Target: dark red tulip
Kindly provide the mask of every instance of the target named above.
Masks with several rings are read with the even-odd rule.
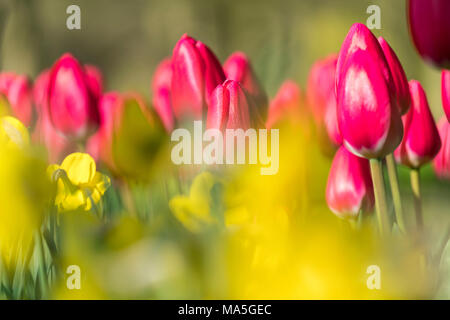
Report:
[[[425,61],[434,65],[440,68],[450,68],[450,43],[448,39],[450,39],[450,1],[446,0],[408,0],[408,15],[409,29],[415,46],[419,53]]]

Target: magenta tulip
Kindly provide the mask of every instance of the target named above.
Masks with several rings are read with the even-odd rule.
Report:
[[[245,89],[253,100],[256,106],[260,110],[267,110],[268,99],[264,89],[261,85],[255,74],[252,66],[249,59],[244,53],[240,52],[235,52],[228,58],[224,65],[224,71],[227,79],[234,80],[240,82],[241,86]]]
[[[395,152],[396,160],[406,166],[413,168],[418,168],[432,160],[440,150],[441,146],[441,142],[437,128],[429,107],[426,95],[421,85],[418,81],[412,80],[409,82],[412,101],[412,106],[409,112],[403,117],[404,135],[402,142]]]
[[[307,96],[308,104],[311,110],[320,135],[328,136],[328,140],[336,147],[339,147],[342,143],[342,138],[339,130],[336,111],[336,103],[335,82],[337,58],[337,55],[333,54],[322,60],[317,61],[313,66],[309,74],[308,81]],[[322,131],[326,132],[323,135]]]
[[[175,117],[180,119],[185,116],[193,117],[196,119],[201,119],[203,114],[207,109],[212,91],[225,80],[225,76],[222,67],[213,52],[204,44],[184,34],[176,45],[173,52],[172,63],[171,99]]]
[[[442,88],[441,86],[442,94],[442,102],[444,110],[446,116],[448,121],[450,122],[450,70],[443,70],[442,73]]]
[[[379,36],[378,40],[383,51],[391,72],[392,77],[394,86],[392,89],[394,90],[394,96],[401,115],[403,115],[407,113],[410,107],[411,103],[408,81],[406,75],[402,66],[397,56],[386,40]]]
[[[34,118],[34,113],[32,101],[32,86],[28,78],[23,75],[17,75],[10,72],[0,73],[0,91],[7,99],[10,105],[12,114],[16,117],[26,126],[32,126]]]
[[[211,96],[211,102],[209,106],[207,117],[207,129],[213,128],[222,130],[229,129],[239,129],[237,128],[247,129],[251,127],[250,118],[250,106],[244,91],[238,81],[226,80],[223,84],[218,86],[213,92]]]
[[[344,144],[354,154],[369,158],[382,158],[394,151],[401,141],[403,133],[403,128],[398,108],[394,104],[383,70],[372,54],[364,50],[357,50],[349,57],[340,75],[336,75],[341,78],[337,93],[337,111],[339,126]]]
[[[158,66],[154,74],[151,87],[153,96],[152,101],[153,105],[163,124],[167,132],[171,132],[174,127],[174,118],[171,101],[171,91],[172,67],[170,59],[164,59]]]
[[[90,65],[85,65],[84,67],[86,72],[87,80],[90,92],[94,95],[94,99],[99,100],[102,94],[103,90],[103,78],[101,72],[97,67]]]
[[[438,127],[439,132],[442,143],[441,149],[433,161],[433,167],[436,174],[439,178],[446,179],[450,179],[450,124],[444,116],[439,122]]]
[[[286,80],[281,86],[276,95],[270,103],[268,111],[268,115],[266,123],[266,128],[273,128],[283,121],[289,121],[295,124],[299,123],[302,117],[302,107],[303,95],[301,90],[299,86],[295,82],[291,80]]]
[[[32,135],[32,138],[35,143],[39,143],[45,146],[47,150],[49,163],[58,163],[64,159],[69,154],[76,151],[76,144],[57,132],[50,120],[48,106],[48,90],[50,75],[50,70],[44,70],[35,81],[33,91],[34,102],[38,115],[37,123]]]
[[[372,210],[374,206],[374,194],[369,164],[368,160],[354,155],[348,151],[345,147],[341,146],[335,155],[329,174],[326,191],[326,200],[329,207],[338,217],[345,218],[356,218],[361,211],[368,212]]]
[[[98,91],[93,90],[93,78],[88,76],[87,72],[73,56],[69,54],[64,54],[55,64],[50,71],[48,106],[50,119],[54,127],[62,134],[71,139],[81,141],[85,139],[98,127],[100,120],[99,113],[97,108],[98,100]]]
[[[416,48],[424,60],[440,68],[450,68],[450,42],[447,40],[450,39],[450,1],[446,0],[408,0],[408,19],[410,32]]]

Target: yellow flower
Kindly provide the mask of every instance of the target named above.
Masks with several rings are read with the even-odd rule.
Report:
[[[8,147],[23,149],[29,145],[30,137],[27,128],[16,118],[9,116],[4,116],[0,118],[0,142],[4,144],[7,148]]]
[[[110,185],[110,181],[109,177],[96,171],[96,165],[94,160],[90,155],[83,153],[72,153],[64,159],[61,165],[51,165],[48,169],[48,173],[51,179],[57,183],[55,202],[60,212],[65,211],[83,210],[86,211],[93,209],[94,205],[98,203],[103,195]]]

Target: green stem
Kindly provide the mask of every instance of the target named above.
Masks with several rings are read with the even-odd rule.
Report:
[[[37,252],[36,252],[38,259],[39,262],[38,273],[39,280],[42,292],[41,299],[45,297],[47,292],[47,284],[48,286],[47,279],[46,266],[44,252],[43,241],[42,236],[39,231],[36,231],[35,236],[35,240],[37,244]]]
[[[412,169],[410,172],[410,178],[411,186],[413,193],[414,204],[415,210],[416,222],[418,230],[420,233],[423,229],[423,225],[422,204],[421,198],[420,183],[420,173],[419,169]]]
[[[404,216],[399,186],[399,182],[398,178],[397,167],[394,158],[393,154],[386,155],[386,163],[388,171],[388,175],[390,183],[394,207],[396,216],[396,220],[400,230],[404,233],[408,232],[407,231]]]
[[[383,236],[390,233],[390,226],[387,208],[386,194],[382,169],[382,164],[381,160],[377,159],[370,159],[370,165],[372,176],[374,191],[376,208],[377,216],[379,227],[380,234]]]

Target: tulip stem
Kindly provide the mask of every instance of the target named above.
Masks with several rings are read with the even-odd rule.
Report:
[[[410,178],[411,186],[413,193],[414,205],[415,209],[416,221],[417,227],[419,232],[421,232],[423,228],[422,202],[421,200],[420,181],[420,173],[419,169],[412,169],[410,172]]]
[[[389,233],[390,226],[389,222],[389,218],[387,214],[387,207],[386,194],[382,169],[382,161],[379,159],[370,159],[370,165],[373,183],[374,189],[375,201],[377,216],[379,227],[380,235],[383,236]]]
[[[402,233],[406,233],[407,232],[402,205],[401,197],[400,193],[398,176],[397,167],[394,158],[393,154],[386,155],[386,162],[391,189],[392,196],[396,217],[397,224]]]

